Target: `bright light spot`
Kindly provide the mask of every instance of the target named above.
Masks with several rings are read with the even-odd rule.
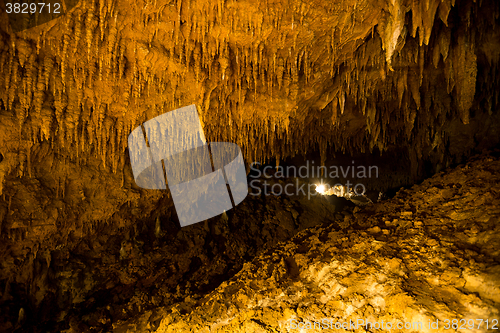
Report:
[[[326,186],[322,184],[316,186],[316,191],[321,194],[325,193],[326,191]]]

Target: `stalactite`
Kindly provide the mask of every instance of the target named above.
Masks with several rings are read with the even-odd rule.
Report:
[[[98,59],[98,68],[99,66],[98,73],[98,77],[99,81],[101,81],[102,83],[103,79],[102,73],[103,67],[103,59],[104,58],[100,57]]]
[[[86,36],[87,52],[87,56],[89,62],[90,60],[92,43],[94,36],[93,28],[94,20],[93,2],[92,0],[92,5],[89,11],[87,11],[87,14],[85,22]]]
[[[477,58],[474,52],[474,40],[466,40],[465,34],[460,34],[457,45],[453,50],[454,76],[456,80],[455,88],[456,87],[458,106],[462,122],[465,124],[469,124],[469,110],[472,106],[476,89],[477,65]]]
[[[49,140],[51,137],[51,131],[52,123],[54,116],[53,111],[49,108],[43,108],[41,112],[41,122],[40,126],[41,138],[43,140]]]
[[[51,57],[50,56],[46,56],[45,58],[44,56],[43,70],[45,82],[44,80],[44,89],[46,89],[49,85],[50,74],[51,74],[53,67],[54,63]]]
[[[110,64],[114,62],[113,59],[116,59],[116,51],[119,45],[118,41],[117,40],[117,32],[118,34],[117,25],[117,15],[116,13],[111,21],[111,24],[108,30],[107,41],[108,41],[108,45],[107,49],[108,53],[107,65],[109,66]]]
[[[304,51],[304,55],[303,59],[304,65],[304,73],[306,81],[306,83],[308,83],[310,79],[310,66],[308,53],[307,49],[305,50]]]
[[[285,70],[284,62],[283,58],[280,57],[278,60],[278,66],[276,70],[277,79],[278,83],[278,89],[282,89],[281,88],[283,82],[283,78]]]
[[[42,38],[43,32],[39,34],[36,41],[36,55],[39,55],[41,47],[42,47]]]
[[[338,99],[340,107],[341,113],[342,114],[344,113],[345,105],[345,101],[346,97],[345,96],[345,92],[341,91],[339,94]]]
[[[432,55],[432,62],[435,68],[438,68],[439,61],[441,56],[441,52],[439,43],[435,43],[432,50],[433,54]]]
[[[443,57],[443,61],[446,61],[448,56],[451,40],[451,29],[447,28],[444,28],[440,33],[438,37],[439,41],[439,48],[441,53]]]
[[[122,79],[124,72],[125,60],[124,53],[125,49],[122,45],[119,49],[120,49],[120,51],[118,59],[118,76],[120,80]]]
[[[7,57],[10,56],[10,52],[0,52],[0,74],[2,74],[5,79],[4,78],[3,83],[0,79],[0,84],[2,84],[2,83],[6,85],[6,89],[8,90],[8,84],[7,73],[5,72],[9,72],[9,65],[7,62]]]
[[[81,36],[81,31],[82,21],[80,12],[78,12],[74,25],[74,30],[73,37],[74,35],[73,46],[73,53],[76,54],[78,50],[78,46]]]
[[[11,84],[9,93],[10,97],[10,107],[11,109],[16,96],[15,96],[17,89],[17,83],[20,81],[19,72],[18,73],[19,68],[18,64],[15,60],[13,63],[12,71],[11,76],[12,74],[12,82]]]
[[[422,36],[420,45],[422,45],[422,38],[424,44],[428,46],[429,42],[436,13],[438,8],[443,2],[439,1],[434,1],[430,2],[428,0],[425,4],[425,8],[421,9],[423,13],[422,21],[421,34]]]
[[[58,127],[58,131],[63,129],[62,128],[63,124],[63,119],[62,119],[64,111],[67,105],[67,99],[66,95],[60,92],[54,96],[55,99],[54,104],[56,112],[55,113]]]
[[[214,138],[239,142],[245,155],[256,160],[267,160],[273,155],[284,157],[326,146],[324,135],[336,136],[339,150],[350,152],[367,148],[383,150],[400,140],[414,140],[427,145],[435,139],[421,140],[417,131],[430,121],[432,133],[438,132],[444,122],[443,109],[456,107],[464,123],[468,121],[468,110],[473,102],[480,53],[479,42],[458,39],[458,34],[471,34],[454,21],[451,28],[446,27],[452,5],[451,1],[389,1],[374,20],[361,21],[359,4],[343,15],[330,5],[324,5],[332,17],[325,19],[325,28],[318,35],[313,18],[306,13],[317,10],[306,4],[277,4],[278,8],[250,9],[242,14],[237,5],[220,1],[199,8],[185,1],[176,1],[173,18],[169,16],[170,8],[154,10],[150,1],[136,6],[144,12],[138,23],[144,26],[144,43],[152,49],[158,48],[165,57],[147,58],[151,66],[132,50],[134,39],[127,25],[122,26],[113,8],[116,2],[97,2],[83,3],[70,20],[74,26],[61,27],[62,41],[44,43],[42,35],[34,37],[40,59],[1,52],[0,57],[2,88],[1,97],[23,122],[27,119],[37,120],[36,115],[23,115],[22,110],[41,110],[40,133],[27,131],[26,138],[61,141],[72,149],[76,145],[78,154],[91,144],[98,146],[97,153],[114,172],[126,164],[121,154],[127,147],[126,133],[154,112],[161,113],[185,104],[194,94],[185,88],[194,82],[199,93],[203,124]],[[117,116],[116,134],[108,131],[102,120],[119,113],[115,109],[103,110],[109,92],[116,103],[128,109],[127,115]],[[363,117],[364,134],[348,140],[338,135],[354,130],[344,122],[351,114]],[[448,92],[453,96],[452,101],[444,101],[445,92],[438,91],[423,74],[436,68],[436,77],[444,73]],[[147,108],[144,100],[164,99],[165,110],[141,111]],[[88,62],[75,62],[81,54],[83,28]],[[54,94],[54,110],[48,108],[43,96]],[[134,124],[126,118],[132,109],[141,114]],[[490,109],[498,105],[493,96],[485,102]],[[494,89],[479,80],[477,90]],[[310,119],[305,115],[319,108],[323,110]],[[365,24],[376,24],[379,34],[368,36],[375,29]],[[392,113],[392,120],[388,109],[398,105],[401,110]],[[106,87],[110,80],[121,81],[120,85]],[[262,110],[255,119],[247,114],[255,110]],[[14,74],[16,62],[25,67]],[[409,9],[411,22],[402,20]],[[489,82],[497,82],[493,68]],[[434,19],[445,22],[433,28]],[[463,20],[467,24],[466,13],[458,14]],[[50,48],[58,49],[55,56]],[[71,125],[70,117],[77,117]],[[247,146],[266,147],[254,149]],[[166,69],[158,74],[158,68]]]
[[[13,74],[13,70],[15,66],[17,72],[17,62],[15,62],[13,54],[13,50],[10,54],[9,61],[7,68],[7,72],[5,76],[5,91],[7,91],[7,110],[12,110],[12,105],[14,101],[15,95],[15,84],[12,84],[13,78],[12,79]]]
[[[103,7],[105,7],[105,0],[97,0],[99,3],[99,20],[100,34],[100,38],[101,42],[102,42],[104,38],[105,24],[105,18],[107,11],[107,9]]]
[[[415,72],[408,81],[411,94],[417,106],[417,110],[420,109],[420,102],[421,102],[420,98],[420,94],[418,81],[419,81],[415,74]],[[406,111],[404,112],[408,112],[409,108],[407,107],[403,109]],[[405,118],[407,119],[410,117],[406,116]]]
[[[332,125],[335,125],[337,123],[337,119],[338,115],[337,116],[338,103],[338,99],[336,98],[334,98],[331,103],[332,113],[331,119]]]
[[[65,88],[66,76],[65,78],[66,73],[66,69],[67,61],[66,62],[67,54],[67,50],[69,43],[69,41],[70,37],[66,34],[64,34],[63,39],[63,48],[61,54],[61,59],[60,64],[61,68],[60,69],[61,73],[61,77],[63,85],[63,92],[65,92]]]
[[[25,83],[25,90],[22,103],[22,106],[25,110],[29,110],[32,102],[32,93],[34,85],[34,76],[36,72],[37,68],[35,67],[36,63],[36,58],[35,54],[31,54],[28,60],[27,59],[27,64],[25,70],[24,85]]]
[[[401,108],[403,96],[407,86],[408,86],[407,80],[408,76],[408,71],[409,70],[405,69],[397,82],[398,99],[399,103],[399,108]]]
[[[393,0],[391,5],[389,5],[389,14],[379,27],[378,30],[382,43],[382,47],[386,54],[386,61],[389,69],[392,71],[392,57],[396,48],[397,43],[400,36],[403,30],[404,20],[404,12],[401,6],[400,0]],[[414,12],[414,21],[419,20],[418,13],[415,14],[415,9]]]

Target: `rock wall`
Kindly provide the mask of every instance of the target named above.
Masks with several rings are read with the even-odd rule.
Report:
[[[197,104],[208,141],[233,141],[242,147],[246,161],[276,161],[316,151],[323,163],[336,154],[378,153],[392,158],[401,152],[409,163],[408,174],[394,181],[395,188],[416,181],[428,169],[434,171],[464,160],[470,153],[497,145],[500,137],[498,107],[500,40],[499,20],[500,4],[496,0],[362,1],[323,2],[269,1],[154,1],[82,0],[63,16],[34,28],[13,33],[5,10],[0,13],[0,256],[0,288],[7,299],[12,285],[35,300],[39,259],[51,266],[51,257],[56,249],[70,250],[100,230],[132,230],[139,221],[154,221],[158,215],[172,216],[172,203],[169,193],[139,189],[132,178],[127,147],[127,134],[145,120],[184,105]]]

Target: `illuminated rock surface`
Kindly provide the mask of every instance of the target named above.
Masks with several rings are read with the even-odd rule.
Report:
[[[335,203],[280,197],[246,199],[236,210],[185,230],[178,228],[170,192],[143,190],[134,183],[127,147],[128,133],[146,120],[183,106],[197,104],[207,141],[233,142],[240,146],[246,162],[292,163],[311,155],[318,163],[335,163],[336,157],[354,156],[381,167],[381,177],[370,182],[370,190],[383,192],[414,184],[439,171],[464,162],[474,154],[498,146],[500,137],[499,91],[500,77],[500,2],[493,0],[359,0],[301,2],[295,1],[164,1],[81,0],[65,15],[37,27],[13,34],[6,12],[0,11],[0,270],[0,330],[62,331],[73,326],[75,331],[109,331],[117,322],[139,321],[143,312],[181,304],[180,300],[201,298],[233,275],[262,251],[293,254],[294,248],[271,250],[278,241],[286,241],[300,230],[330,221],[347,228],[353,218]],[[461,189],[438,189],[422,200],[450,229],[444,235],[468,222],[480,226],[474,246],[449,250],[452,255],[467,261],[467,273],[457,264],[463,279],[470,275],[469,286],[499,286],[485,271],[474,253],[494,243],[496,225],[482,219],[487,209],[479,204],[498,200],[492,176],[483,176],[472,169],[471,179],[482,183],[490,194],[465,196],[466,191],[482,188],[463,184]],[[408,255],[431,261],[399,241],[409,227],[381,226],[395,239],[383,248],[394,252],[380,255],[390,262],[407,247]],[[469,311],[498,309],[498,302],[479,289]],[[416,222],[412,204],[399,210],[414,214],[381,217],[389,202],[371,223],[377,224],[385,219]],[[350,250],[375,247],[358,231],[351,231]],[[153,327],[172,319],[182,325],[186,318],[159,314],[147,321]],[[412,237],[423,237],[421,249],[430,237],[424,217]],[[455,194],[473,200],[455,209],[445,205]],[[441,300],[427,301],[425,293],[412,299],[430,309]],[[434,252],[452,245],[440,244],[428,254],[451,261],[448,254]],[[455,298],[460,304],[468,291],[462,288]],[[251,326],[277,323],[266,317]],[[479,217],[463,217],[478,206]],[[450,273],[448,288],[454,288],[455,273]],[[411,282],[395,283],[402,290]],[[203,325],[193,314],[193,324]],[[500,216],[491,208],[491,219]],[[432,279],[431,288],[441,288]],[[439,209],[451,214],[438,216]],[[265,299],[275,297],[272,290]]]
[[[290,318],[305,323],[325,319],[340,323],[361,320],[377,322],[408,323],[422,322],[422,329],[402,329],[395,332],[444,332],[445,319],[467,320],[485,318],[491,320],[500,316],[500,243],[498,218],[500,211],[500,156],[498,152],[493,156],[482,156],[449,172],[441,173],[407,190],[401,190],[394,198],[346,215],[344,219],[350,222],[342,228],[335,221],[301,231],[289,241],[281,243],[244,265],[242,270],[201,300],[189,298],[170,308],[160,309],[126,325],[117,325],[117,332],[140,331],[156,327],[155,322],[146,319],[161,318],[157,332],[288,332]],[[428,329],[428,323],[440,320],[439,329]],[[485,324],[477,329],[477,321],[472,331],[483,332],[488,331]]]

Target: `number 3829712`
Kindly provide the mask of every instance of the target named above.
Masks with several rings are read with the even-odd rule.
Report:
[[[52,8],[50,3],[6,3],[6,10],[7,14],[32,14],[46,12],[54,14],[60,14],[61,4],[57,3],[52,4]]]

